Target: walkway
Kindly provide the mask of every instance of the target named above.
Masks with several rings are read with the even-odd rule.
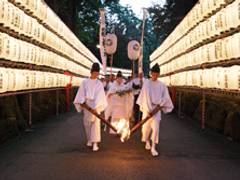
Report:
[[[208,130],[203,132],[193,123],[186,120],[178,120],[175,115],[165,115],[161,125],[160,147],[159,145],[160,154],[157,158],[153,158],[148,151],[144,150],[144,146],[140,141],[140,133],[136,134],[126,143],[121,143],[117,137],[113,137],[103,131],[102,136],[103,141],[101,144],[99,152],[93,153],[89,148],[85,146],[85,139],[80,115],[76,113],[68,113],[57,118],[52,118],[46,121],[36,124],[34,132],[12,140],[0,146],[0,180],[49,180],[110,179],[138,179],[189,180],[210,180],[215,179],[220,180],[224,179],[239,180],[240,176],[240,143],[230,142],[224,137]]]

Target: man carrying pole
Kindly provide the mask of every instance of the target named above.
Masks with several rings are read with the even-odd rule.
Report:
[[[137,101],[137,105],[138,103],[140,107],[140,109],[143,113],[143,119],[144,119],[148,116],[152,118],[145,122],[142,127],[142,141],[146,143],[145,147],[147,150],[151,150],[151,155],[155,156],[159,155],[156,149],[156,144],[158,144],[159,140],[159,129],[161,117],[161,113],[160,108],[156,108],[161,106],[161,110],[165,113],[171,112],[173,108],[173,105],[167,88],[162,82],[158,80],[159,72],[160,74],[160,69],[158,64],[156,64],[152,67],[151,72],[151,78],[150,80],[146,80],[144,83]],[[157,112],[153,113],[155,115],[151,116],[148,115],[155,109],[157,109]],[[150,143],[150,138],[152,143],[151,145]]]
[[[78,112],[80,112],[82,108],[83,108],[84,117],[83,118],[84,125],[87,139],[87,146],[93,146],[93,151],[98,151],[99,149],[98,144],[101,140],[101,134],[100,119],[95,115],[94,114],[98,114],[103,111],[107,106],[107,102],[102,82],[98,79],[100,68],[99,64],[94,62],[91,68],[91,73],[90,78],[85,79],[80,86],[74,101],[74,104]],[[88,109],[92,108],[90,112]],[[84,108],[85,107],[90,107],[90,108]],[[95,112],[92,113],[91,111]]]

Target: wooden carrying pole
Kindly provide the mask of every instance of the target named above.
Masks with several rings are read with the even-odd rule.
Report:
[[[114,131],[117,132],[117,130],[114,126],[113,127],[111,123],[106,120],[94,110],[85,103],[80,105],[82,106],[81,107],[85,109],[94,115],[98,118],[104,123],[108,126]]]
[[[153,111],[148,114],[148,116],[135,125],[130,131],[130,134],[134,133],[137,129],[138,129],[151,118],[160,110],[161,110],[162,106],[161,108],[158,104],[157,107],[153,109]]]

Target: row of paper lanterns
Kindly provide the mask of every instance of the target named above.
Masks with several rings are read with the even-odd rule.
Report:
[[[200,65],[204,63],[211,63],[215,62],[224,61],[226,62],[227,60],[240,58],[240,32],[222,39],[219,39],[213,42],[200,47],[190,52],[191,53],[184,54],[181,56],[168,63],[161,65],[161,75],[162,75],[176,71],[185,68],[193,66]]]
[[[40,0],[30,0],[32,1],[26,0],[13,0],[9,1],[11,2],[19,7],[23,8],[24,12],[30,12],[35,19],[36,19],[43,25],[48,27],[55,33],[63,39],[64,39],[70,44],[74,47],[80,52],[84,54],[85,56],[90,58],[92,61],[96,62],[98,61],[94,55],[87,49],[71,31],[61,20],[48,6],[44,1]],[[3,1],[7,1],[5,0],[0,0]]]
[[[28,90],[32,89],[51,88],[62,87],[66,87],[66,85],[70,83],[70,76],[69,76],[62,74],[48,72],[36,71],[28,70],[24,70],[8,68],[0,67],[0,93],[2,93],[12,91]],[[78,86],[82,83],[82,78],[77,77],[73,77],[73,86]]]
[[[209,88],[213,89],[232,90],[240,90],[240,66],[234,65],[236,66],[226,67],[219,67],[207,69],[201,69],[189,71],[182,72],[168,76],[164,77],[161,77],[160,80],[164,82],[166,85],[171,86],[185,86],[190,87]]]
[[[46,49],[41,48],[32,44],[12,37],[7,34],[3,33],[0,33],[0,58],[3,59],[12,61],[16,62],[20,62],[38,65],[47,66],[58,69],[68,71],[84,76],[88,76],[89,74],[89,69],[65,58],[53,52]]]
[[[81,54],[62,39],[54,33],[47,29],[34,18],[25,14],[22,10],[5,0],[0,0],[0,25],[6,28],[8,28],[16,32],[20,35],[22,36],[23,35],[30,38],[35,40],[45,45],[50,47],[58,52],[60,52],[65,55],[86,66],[91,66],[92,62]],[[80,52],[86,51],[86,48],[82,48]],[[88,58],[91,57],[88,52]],[[58,20],[61,22],[59,18]]]
[[[226,32],[226,31],[237,28],[240,24],[239,10],[239,6],[240,0],[236,0],[220,10],[215,14],[203,21],[195,24],[195,28],[193,29],[185,35],[187,27],[182,27],[183,24],[187,24],[189,17],[193,15],[195,11],[194,8],[200,6],[199,2],[183,20],[167,38],[157,50],[153,52],[151,56],[151,60],[159,59],[158,60],[159,63],[163,63],[174,57],[179,54],[184,52],[188,49],[211,38]],[[183,37],[179,41],[175,41],[181,37]],[[167,50],[166,49],[172,45],[174,45]]]

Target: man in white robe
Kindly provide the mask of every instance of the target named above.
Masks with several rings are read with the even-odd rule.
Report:
[[[116,80],[114,81],[109,90],[107,94],[107,98],[109,103],[108,106],[109,111],[108,113],[108,117],[111,116],[111,122],[113,125],[118,123],[120,119],[124,119],[128,120],[129,119],[128,115],[129,116],[128,106],[125,104],[128,102],[128,98],[127,94],[123,95],[120,96],[117,92],[123,91],[126,90],[126,87],[124,83],[121,71],[120,70],[117,74]],[[111,130],[110,131],[111,134],[115,134],[115,132]]]
[[[106,108],[107,104],[106,98],[103,85],[101,81],[99,80],[98,79],[100,68],[98,63],[94,63],[92,66],[91,70],[91,74],[90,78],[84,80],[80,86],[74,101],[74,104],[78,112],[82,111],[81,110],[81,104],[85,103],[94,110],[98,113],[102,112]],[[84,109],[83,108],[84,117],[83,115],[83,119],[87,140],[87,146],[93,146],[93,151],[98,151],[99,149],[98,144],[101,140],[101,131],[100,120],[94,115],[88,111]]]
[[[142,126],[142,141],[146,143],[145,147],[147,150],[151,150],[151,155],[155,156],[159,155],[156,149],[156,144],[158,144],[159,140],[159,130],[161,118],[161,111],[165,113],[171,112],[173,108],[173,106],[167,87],[162,82],[158,80],[158,78],[160,71],[159,66],[157,63],[151,70],[151,79],[145,81],[137,101],[140,107],[140,109],[143,113],[143,118],[144,118],[158,105],[159,105],[163,108],[159,111]],[[150,138],[152,143],[151,145],[150,140]]]

